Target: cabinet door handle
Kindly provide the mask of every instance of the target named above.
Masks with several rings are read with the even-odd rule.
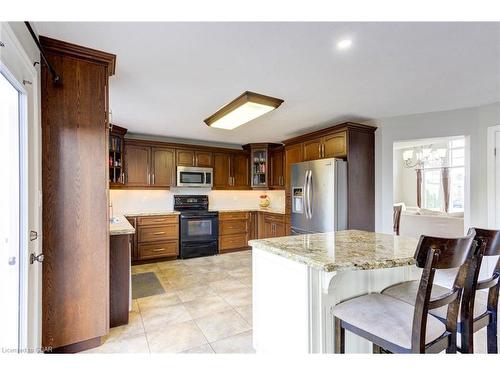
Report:
[[[165,234],[164,230],[163,232],[158,232],[152,233],[155,235],[160,235]]]
[[[152,177],[152,183],[154,186],[155,182],[155,175],[153,172]]]
[[[156,252],[164,251],[166,249],[162,248],[154,248],[156,249],[151,249],[151,251]]]

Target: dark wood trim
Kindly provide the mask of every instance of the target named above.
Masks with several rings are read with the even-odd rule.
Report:
[[[55,348],[45,351],[46,354],[72,354],[81,352],[87,350],[92,349],[101,345],[102,343],[102,337],[96,337],[87,340],[68,345]]]
[[[130,235],[112,235],[110,239],[110,316],[109,320],[110,328],[122,325],[128,324],[129,320],[130,266],[131,262],[130,247],[131,238]]]
[[[311,139],[318,138],[328,135],[335,132],[339,132],[345,130],[351,130],[364,131],[370,133],[374,133],[377,127],[369,125],[362,124],[351,122],[346,122],[332,126],[322,129],[301,135],[291,138],[287,139],[281,142],[286,146],[297,143],[300,143]]]
[[[229,153],[244,154],[248,154],[248,151],[241,149],[226,148],[209,146],[201,145],[188,144],[168,142],[145,140],[133,138],[129,138],[125,137],[125,144],[135,145],[139,146],[164,147],[178,149],[184,149],[213,152],[218,153]]]
[[[78,59],[82,59],[101,64],[107,66],[109,76],[115,75],[116,59],[116,55],[98,50],[85,47],[40,35],[39,39],[41,44],[46,52],[50,52],[54,54],[62,54],[68,57],[74,57]],[[64,77],[62,77],[63,83],[64,81]]]

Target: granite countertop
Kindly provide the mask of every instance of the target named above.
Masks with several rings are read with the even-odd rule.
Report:
[[[135,229],[128,221],[123,215],[115,215],[114,218],[117,222],[110,222],[109,227],[109,232],[111,236],[116,235],[122,235],[133,234],[135,233]]]
[[[364,270],[397,267],[415,264],[413,256],[419,239],[408,237],[354,230],[344,231],[301,235],[248,241],[251,246],[307,265],[328,272],[344,270]]]
[[[146,212],[142,212],[139,211],[135,212],[126,212],[122,214],[125,216],[153,216],[172,215],[178,215],[181,213],[178,211],[164,211]]]
[[[285,211],[283,210],[271,208],[256,208],[240,209],[236,208],[230,209],[218,209],[210,207],[209,210],[213,211],[222,212],[249,212],[247,211],[256,212],[263,212],[279,214],[285,215]]]

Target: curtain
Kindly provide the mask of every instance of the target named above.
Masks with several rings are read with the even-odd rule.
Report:
[[[445,166],[442,170],[441,174],[444,197],[444,208],[445,212],[448,212],[449,208],[450,192],[450,183],[449,168]]]
[[[417,205],[420,209],[421,207],[422,189],[422,170],[420,169],[416,169],[417,179]]]

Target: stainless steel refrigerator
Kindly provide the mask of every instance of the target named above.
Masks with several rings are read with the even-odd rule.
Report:
[[[347,228],[347,163],[343,160],[331,158],[293,164],[291,170],[292,205],[291,224],[292,234],[316,233],[342,230]]]

